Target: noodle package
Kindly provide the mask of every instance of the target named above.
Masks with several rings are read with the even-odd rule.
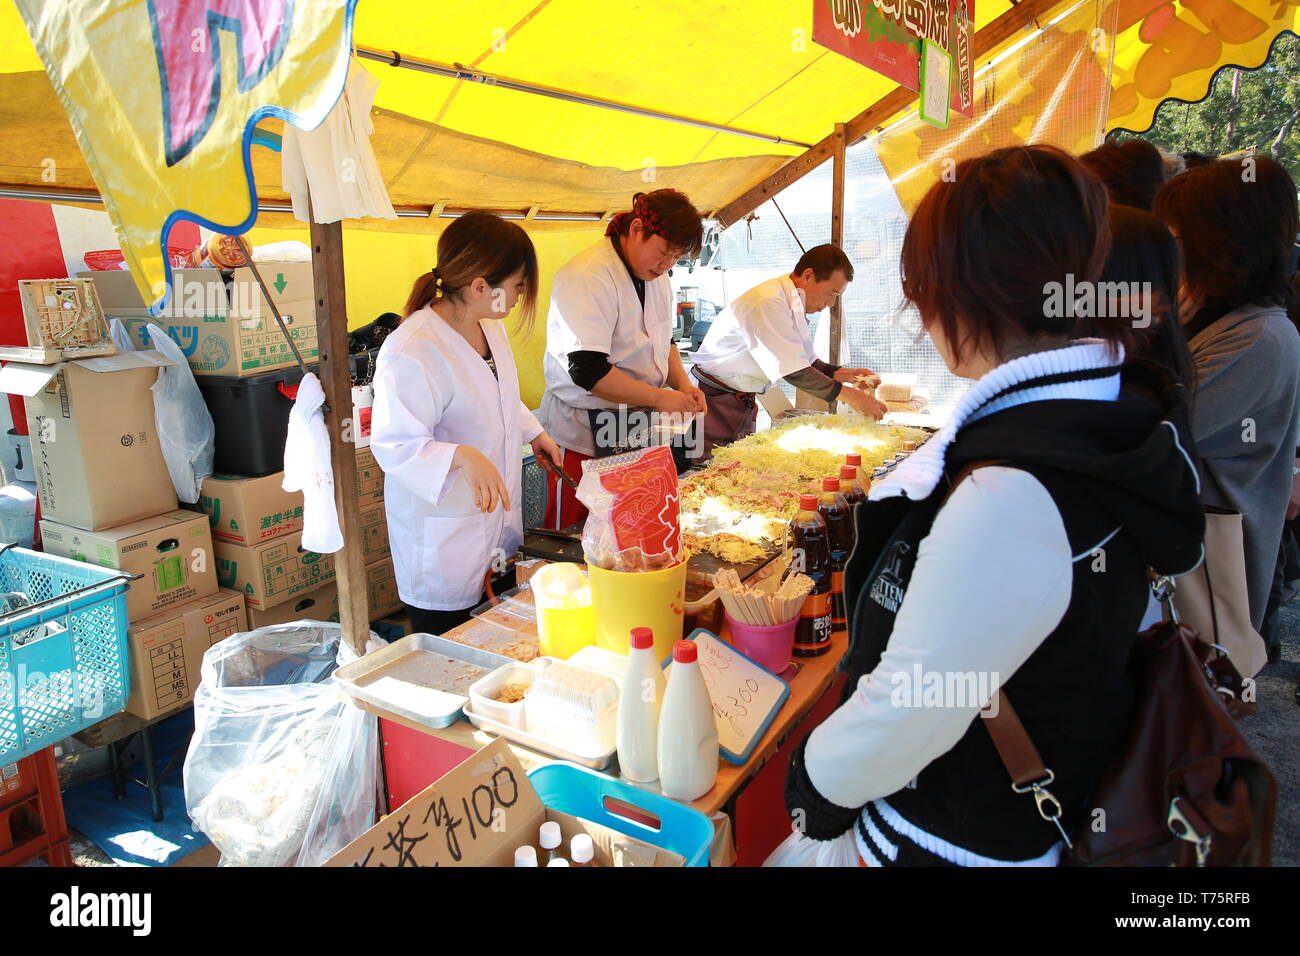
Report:
[[[584,552],[588,563],[606,570],[630,572],[654,571],[670,567],[682,561],[677,471],[670,448],[655,447],[585,462],[577,496],[590,511],[583,533]]]

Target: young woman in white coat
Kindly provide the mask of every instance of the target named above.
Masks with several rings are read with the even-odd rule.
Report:
[[[544,367],[547,386],[539,414],[545,426],[563,448],[566,473],[580,479],[582,462],[613,451],[602,443],[602,434],[612,434],[620,441],[651,413],[687,415],[707,412],[705,395],[688,376],[672,339],[675,298],[667,273],[681,257],[698,255],[702,241],[701,216],[685,195],[669,188],[634,195],[632,209],[612,217],[604,238],[566,263],[553,278]],[[546,513],[548,526],[562,528],[584,518],[586,511],[569,488],[557,482]]]
[[[522,227],[485,212],[470,212],[452,223],[438,240],[438,266],[415,281],[400,327],[385,339],[376,366],[371,448],[386,477],[387,522],[399,594],[408,606],[414,631],[440,634],[469,619],[469,611],[484,599],[485,580],[522,542],[521,447],[528,442],[540,460],[558,461],[562,453],[520,399],[518,377],[503,320],[521,298],[521,326],[530,326],[534,314],[538,272],[534,247]]]

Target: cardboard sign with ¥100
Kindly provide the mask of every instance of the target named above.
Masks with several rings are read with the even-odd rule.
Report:
[[[711,698],[718,732],[720,753],[729,763],[740,765],[746,762],[790,694],[788,684],[706,630],[698,629],[689,637],[698,647],[698,662]],[[670,677],[672,664],[666,672]]]
[[[535,843],[542,822],[559,822],[565,849],[576,833],[591,834],[597,866],[684,866],[684,857],[604,826],[547,808],[505,740],[499,738],[476,753],[393,812],[330,859],[325,866],[385,867],[480,866],[511,867],[516,847]]]

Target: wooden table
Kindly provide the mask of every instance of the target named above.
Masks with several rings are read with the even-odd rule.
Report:
[[[775,754],[781,744],[821,699],[836,677],[835,668],[847,649],[847,636],[838,634],[833,636],[830,651],[819,657],[797,660],[798,673],[789,679],[790,694],[748,760],[741,766],[720,760],[716,784],[709,793],[689,804],[706,815],[730,808],[743,788]],[[385,719],[466,749],[476,751],[495,740],[495,735],[478,729],[463,718],[447,728],[433,729],[386,714],[381,714]],[[527,770],[555,759],[512,743],[512,749]],[[477,623],[472,622],[447,633],[451,636]],[[728,636],[725,624],[720,635],[725,641]]]

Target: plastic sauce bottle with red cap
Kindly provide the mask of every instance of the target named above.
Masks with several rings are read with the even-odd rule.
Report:
[[[719,753],[718,737],[712,702],[697,660],[697,647],[692,640],[680,640],[673,645],[673,662],[666,689],[660,719],[657,744],[659,780],[662,793],[681,802],[694,800],[708,793],[714,785],[717,776]]]
[[[871,479],[862,468],[862,464],[861,455],[856,453],[848,453],[846,456],[845,465],[854,469],[856,479],[860,482],[864,493],[870,490],[871,483]]]
[[[665,689],[665,678],[654,650],[653,631],[641,626],[630,631],[628,662],[621,685],[617,722],[617,750],[620,769],[625,778],[637,783],[650,783],[658,778],[657,747],[658,728]]]
[[[847,631],[847,615],[844,591],[844,568],[853,549],[855,534],[852,511],[845,497],[840,490],[840,478],[827,476],[823,481],[823,489],[818,501],[818,510],[827,523],[831,552],[832,576],[832,632],[843,633]]]
[[[845,497],[851,512],[856,504],[867,500],[867,493],[858,476],[858,470],[852,466],[846,464],[840,468],[840,491]]]
[[[831,617],[832,568],[830,539],[826,521],[818,511],[818,496],[804,493],[800,498],[800,509],[790,526],[790,544],[795,553],[789,573],[803,573],[813,580],[813,588],[804,603],[797,626],[792,655],[798,657],[819,656],[829,650],[832,630]]]

